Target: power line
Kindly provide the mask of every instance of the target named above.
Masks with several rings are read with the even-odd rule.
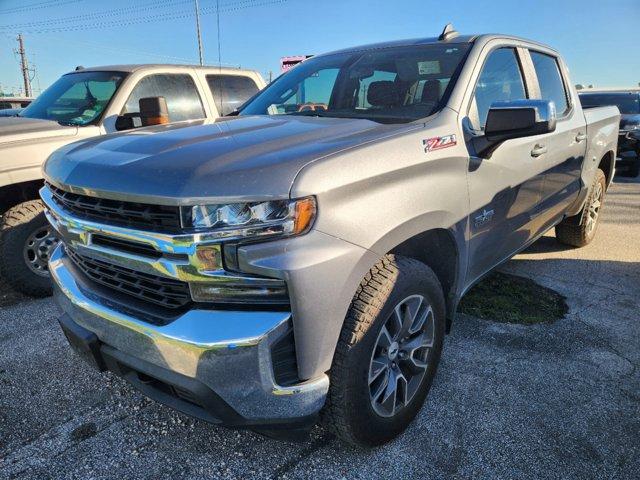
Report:
[[[156,1],[134,6],[123,7],[97,12],[93,12],[69,17],[65,17],[34,22],[0,25],[0,31],[17,30],[33,33],[40,33],[70,31],[83,30],[89,28],[95,28],[124,25],[131,25],[152,22],[156,20],[167,20],[187,18],[195,16],[195,11],[174,12],[159,13],[155,15],[135,16],[131,18],[131,13],[137,13],[167,7],[191,3],[192,0],[170,0],[166,1]],[[247,8],[287,2],[289,0],[240,0],[225,4],[220,7],[222,12],[230,12]],[[215,13],[218,6],[214,7],[207,7],[200,9],[202,14]],[[70,23],[78,21],[78,25],[55,25],[57,24]],[[116,17],[105,21],[105,17]],[[93,21],[97,20],[91,23],[84,23]]]
[[[63,32],[126,26],[145,24],[154,22],[191,18],[195,15],[194,10],[182,13],[168,13],[142,17],[132,18],[128,20],[122,20],[114,19],[114,21],[86,23],[85,24],[56,27],[32,28],[25,28],[21,30],[28,33],[37,34]],[[245,0],[233,6],[221,7],[220,12],[228,13],[244,9],[284,3],[290,0],[266,0],[251,2]],[[202,15],[208,15],[216,12],[215,8],[203,8],[201,11]]]
[[[61,1],[53,0],[42,2],[20,6],[2,10],[0,10],[0,14],[13,14],[29,12],[35,10],[53,7],[56,7],[68,4],[80,2],[84,0],[65,0]]]
[[[12,24],[0,25],[0,29],[21,29],[35,27],[47,27],[51,25],[81,21],[99,19],[107,17],[117,17],[123,14],[130,14],[136,12],[140,12],[188,3],[192,3],[192,0],[170,0],[158,1],[154,1],[127,7],[122,7],[96,12],[89,13],[67,17],[30,22]]]

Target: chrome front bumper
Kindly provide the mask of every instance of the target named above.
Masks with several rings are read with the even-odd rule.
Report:
[[[329,384],[328,377],[324,375],[293,386],[282,387],[275,383],[271,357],[271,346],[290,329],[291,316],[290,312],[258,311],[188,310],[169,322],[157,325],[143,320],[125,307],[87,287],[80,275],[75,274],[73,265],[65,253],[64,246],[60,244],[50,260],[50,270],[54,285],[54,294],[58,303],[69,317],[77,324],[96,335],[100,342],[118,351],[169,371],[197,380],[208,387],[251,425],[310,416],[318,412],[324,403]]]

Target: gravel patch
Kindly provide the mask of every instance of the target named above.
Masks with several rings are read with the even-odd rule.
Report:
[[[116,376],[94,372],[74,355],[55,321],[59,312],[50,299],[30,300],[0,310],[0,479],[62,478],[66,479],[249,478],[333,479],[406,478],[636,478],[640,467],[640,324],[638,318],[640,283],[640,251],[618,247],[640,243],[640,219],[631,222],[622,214],[623,222],[604,223],[595,244],[580,250],[562,249],[548,236],[504,266],[503,271],[530,278],[566,297],[569,309],[565,317],[555,322],[526,325],[492,322],[461,314],[446,340],[440,369],[424,408],[405,434],[386,446],[371,450],[352,449],[343,445],[320,428],[314,429],[308,442],[300,444],[281,443],[249,432],[223,429],[187,417],[144,398]],[[638,202],[640,191],[638,184],[625,185],[611,194],[611,205]]]

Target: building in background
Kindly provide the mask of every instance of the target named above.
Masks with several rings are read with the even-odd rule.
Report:
[[[309,58],[310,58],[314,55],[303,55],[299,56],[293,56],[281,57],[280,62],[281,70],[281,74],[289,70],[298,64]]]

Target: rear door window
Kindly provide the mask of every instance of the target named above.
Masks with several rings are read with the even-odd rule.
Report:
[[[240,75],[207,75],[206,79],[218,111],[221,116],[227,115],[237,109],[256,93],[260,90],[254,80],[249,77]]]
[[[126,103],[122,113],[139,113],[139,100],[142,98],[162,96],[166,99],[170,122],[182,121],[205,118],[202,102],[193,78],[187,74],[156,74],[143,77],[134,88]]]
[[[476,85],[469,116],[474,128],[480,130],[484,129],[489,109],[494,102],[519,100],[527,98],[523,77],[515,48],[499,48],[489,54]]]
[[[569,109],[569,104],[567,98],[567,94],[557,61],[555,57],[538,52],[530,51],[531,57],[538,80],[542,100],[549,100],[554,101],[558,115],[564,115]]]

